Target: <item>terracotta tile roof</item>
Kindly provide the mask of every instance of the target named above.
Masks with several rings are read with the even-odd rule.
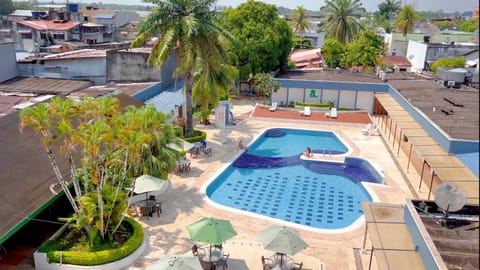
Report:
[[[381,59],[382,62],[386,65],[388,65],[400,67],[410,67],[412,66],[408,59],[404,56],[383,56]]]
[[[19,24],[38,30],[67,31],[80,24],[80,22],[73,21],[69,21],[37,20],[33,21],[21,20],[23,21],[18,21]]]

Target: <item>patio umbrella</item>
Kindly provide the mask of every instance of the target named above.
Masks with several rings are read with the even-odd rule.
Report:
[[[146,270],[203,270],[199,260],[195,257],[185,256],[171,255],[169,256],[165,256],[160,259],[153,264],[146,268]]]
[[[213,218],[204,218],[196,222],[187,226],[188,231],[192,240],[210,244],[210,252],[213,244],[218,245],[224,242],[237,234],[233,228],[230,222],[226,220],[217,219]]]
[[[273,225],[258,233],[260,239],[264,248],[279,253],[283,254],[294,255],[308,246],[301,238],[298,233],[298,232],[290,228],[283,226]]]
[[[140,194],[145,193],[146,195],[147,200],[148,198],[148,193],[151,192],[156,192],[161,191],[167,188],[168,186],[169,181],[158,178],[148,175],[144,175],[140,176],[135,179],[134,187],[132,191],[135,193]]]
[[[181,151],[185,151],[187,152],[195,146],[195,145],[191,143],[184,140],[180,139],[181,142],[179,147],[176,143],[171,143],[167,144],[168,147],[174,150],[179,152]]]

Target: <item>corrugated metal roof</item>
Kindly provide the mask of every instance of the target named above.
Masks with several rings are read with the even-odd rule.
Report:
[[[31,17],[32,15],[32,11],[30,10],[22,10],[18,9],[9,14],[9,16],[16,16],[27,17]]]
[[[115,15],[115,14],[95,14],[91,17],[98,19],[111,19],[116,16]]]

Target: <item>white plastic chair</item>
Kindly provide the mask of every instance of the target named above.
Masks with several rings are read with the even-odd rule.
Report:
[[[300,111],[300,114],[306,116],[310,116],[311,114],[311,108],[309,106],[305,106],[303,111]]]
[[[333,107],[333,109],[332,107],[329,115],[330,118],[337,118],[337,108]]]
[[[276,111],[277,109],[277,102],[273,102],[269,109],[271,111]]]

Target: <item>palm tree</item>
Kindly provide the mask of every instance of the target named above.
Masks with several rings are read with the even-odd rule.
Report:
[[[138,35],[131,45],[131,47],[136,47],[142,45],[151,38],[160,35],[159,41],[154,46],[148,59],[148,63],[161,67],[174,51],[178,57],[179,63],[175,71],[175,76],[182,75],[185,82],[186,110],[186,119],[185,132],[188,136],[193,130],[192,100],[193,82],[193,77],[197,58],[203,59],[203,64],[212,66],[209,62],[217,61],[226,57],[226,45],[225,40],[233,41],[233,37],[216,23],[218,13],[211,9],[216,0],[199,0],[195,1],[175,0],[167,0],[163,1],[151,0],[146,1],[157,5],[145,19],[141,23],[139,27]]]
[[[378,6],[379,12],[386,20],[390,21],[395,13],[398,13],[401,9],[401,1],[399,0],[386,0],[386,1],[379,4]]]
[[[322,30],[326,32],[326,38],[333,37],[344,44],[350,42],[358,31],[362,29],[359,19],[365,11],[360,0],[327,0],[325,5],[320,9],[322,21],[319,26],[319,30]]]
[[[412,5],[407,5],[402,8],[402,9],[397,17],[395,24],[396,29],[402,32],[405,38],[407,38],[407,33],[412,32],[414,28],[415,24],[415,22],[419,20],[420,18],[419,14],[416,12]]]
[[[310,30],[311,26],[310,21],[309,23],[307,12],[303,7],[304,6],[298,6],[293,12],[292,19],[289,23],[289,25],[293,28],[295,32],[299,32],[301,36],[301,40],[300,47],[303,48],[303,43],[304,33],[309,30]]]

